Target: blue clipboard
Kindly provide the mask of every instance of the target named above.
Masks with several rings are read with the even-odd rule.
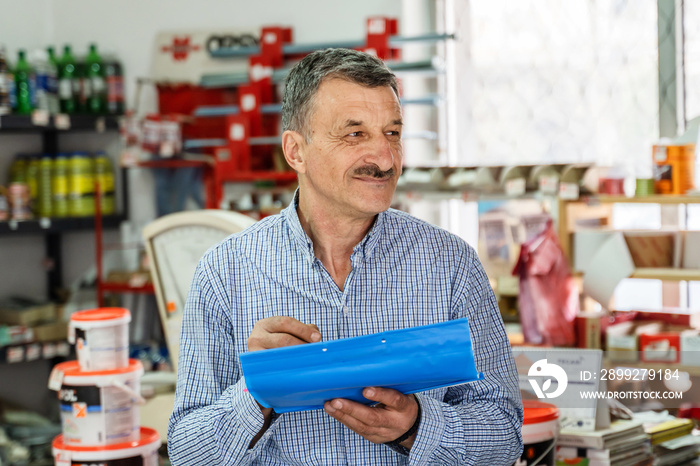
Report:
[[[266,408],[273,408],[278,413],[320,409],[327,400],[343,398],[366,404],[374,403],[361,395],[365,387],[388,387],[407,394],[482,380],[484,376],[476,370],[467,318],[429,325],[390,331],[345,339],[244,353],[239,356],[247,388],[256,401]]]

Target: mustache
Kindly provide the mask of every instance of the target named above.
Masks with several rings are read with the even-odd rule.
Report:
[[[354,171],[354,175],[361,176],[370,176],[379,179],[384,179],[393,177],[395,175],[395,171],[392,167],[389,170],[385,171],[380,170],[376,165],[369,165],[360,167]]]

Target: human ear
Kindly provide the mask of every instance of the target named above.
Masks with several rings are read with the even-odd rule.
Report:
[[[305,173],[306,168],[305,163],[304,149],[305,145],[303,136],[299,133],[295,131],[287,130],[282,135],[282,147],[285,159],[292,169],[293,169],[298,173]]]

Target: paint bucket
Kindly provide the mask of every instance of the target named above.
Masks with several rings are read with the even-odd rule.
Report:
[[[521,459],[515,463],[519,466],[555,466],[555,443],[558,432],[558,425],[559,409],[554,405],[533,400],[523,400],[524,416],[522,434],[524,447]]]
[[[145,373],[140,360],[132,359],[127,367],[109,371],[81,371],[77,361],[69,361],[56,365],[52,371],[49,381],[49,388],[57,391],[60,407],[63,437],[62,441],[69,445],[96,446],[138,441],[139,437],[140,416],[138,404],[142,404],[146,401],[140,396],[140,377]]]
[[[161,440],[157,432],[153,429],[141,427],[139,437],[136,441],[104,446],[77,446],[66,444],[63,435],[59,435],[53,440],[52,447],[55,465],[78,466],[97,465],[95,464],[114,466],[158,466],[158,450],[161,445]]]
[[[83,371],[95,371],[110,370],[127,367],[128,363],[129,338],[128,325],[131,319],[130,311],[123,308],[99,308],[89,310],[79,311],[72,314],[70,319],[68,340],[71,344],[75,344],[79,364]]]

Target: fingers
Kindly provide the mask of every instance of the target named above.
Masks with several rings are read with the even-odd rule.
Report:
[[[296,345],[321,341],[321,335],[317,326],[313,324],[305,324],[296,319],[286,316],[276,316],[271,318],[262,319],[256,323],[248,339],[248,347],[249,351],[254,351]]]
[[[395,390],[372,387],[364,390],[363,395],[367,398],[381,403],[372,408],[353,401],[344,399],[335,399],[324,404],[324,409],[329,415],[368,440],[375,443],[384,443],[398,438],[412,426],[418,413],[418,405],[413,395],[405,395]]]
[[[369,400],[378,402],[384,405],[386,408],[398,411],[403,411],[411,402],[411,396],[407,396],[395,390],[381,387],[368,387],[363,390],[363,396]]]

